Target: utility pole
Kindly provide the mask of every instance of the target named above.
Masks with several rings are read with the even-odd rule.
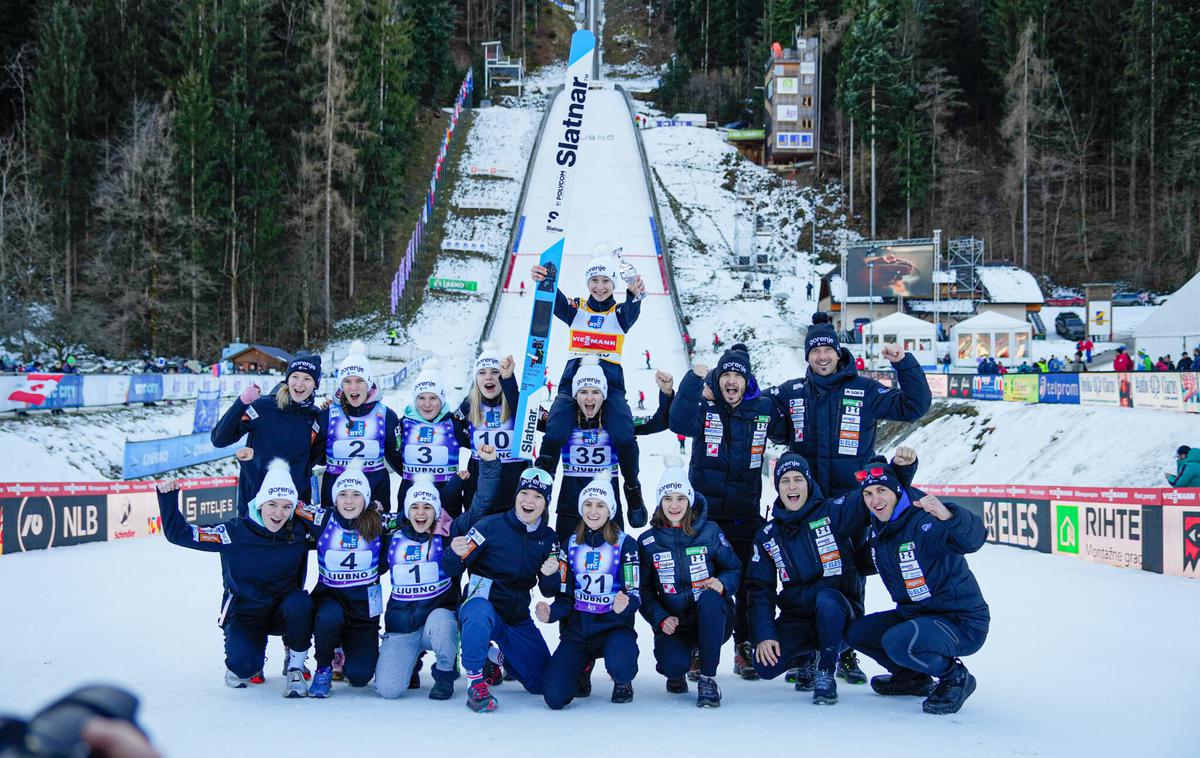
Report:
[[[873,285],[874,278],[873,274],[874,260],[868,262],[870,315],[867,349],[867,368],[871,370],[873,366],[874,350],[874,342],[873,337],[875,308],[874,308]],[[875,258],[874,253],[871,258]]]

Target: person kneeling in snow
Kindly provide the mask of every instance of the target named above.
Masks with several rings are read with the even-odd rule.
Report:
[[[307,541],[305,528],[292,518],[299,499],[287,461],[277,458],[271,461],[256,496],[247,505],[248,514],[214,526],[192,526],[179,511],[178,482],[172,478],[158,483],[158,498],[164,533],[170,543],[191,549],[220,554],[224,588],[220,625],[225,631],[225,682],[229,687],[244,688],[262,671],[268,635],[282,635],[289,650],[284,695],[290,698],[307,696],[304,668],[313,629],[313,604],[303,585]]]
[[[528,468],[519,479],[514,509],[482,518],[472,525],[473,514],[487,512],[484,478],[499,478],[499,463],[486,460],[481,464],[479,490],[470,511],[454,523],[449,551],[443,554],[442,565],[449,577],[458,577],[469,570],[470,578],[458,615],[461,628],[462,665],[468,680],[467,706],[477,712],[493,711],[499,706],[489,687],[500,682],[505,666],[529,693],[542,694],[543,678],[550,654],[545,640],[529,615],[530,591],[536,583],[545,597],[553,597],[558,589],[558,545],[555,533],[547,526],[546,512],[554,478],[541,467]],[[486,679],[484,669],[489,661],[493,664]],[[494,639],[499,649],[489,649]]]
[[[560,621],[560,641],[546,669],[544,698],[550,709],[559,710],[577,697],[588,697],[591,692],[590,674],[596,658],[602,656],[614,683],[612,703],[629,703],[633,697],[632,681],[637,672],[638,647],[634,623],[640,603],[639,556],[636,542],[616,525],[617,503],[608,476],[597,476],[578,495],[578,511],[582,519],[560,557],[560,581],[559,592],[552,605],[540,601],[535,612],[540,622]]]
[[[977,550],[986,542],[986,529],[981,519],[964,508],[928,495],[914,501],[909,489],[883,457],[876,457],[858,475],[862,497],[871,516],[869,536],[880,578],[897,605],[894,610],[866,615],[853,622],[846,633],[848,643],[886,668],[890,674],[873,677],[870,686],[880,695],[926,696],[922,709],[929,714],[950,714],[958,711],[976,687],[976,681],[958,657],[976,653],[985,642],[990,622],[990,611],[964,556]]]
[[[642,614],[654,630],[654,652],[657,670],[667,678],[666,690],[674,695],[688,692],[686,677],[694,650],[698,652],[699,666],[697,707],[720,707],[721,692],[714,679],[720,661],[720,648],[733,633],[735,614],[731,598],[739,583],[742,566],[729,542],[718,526],[707,519],[707,500],[693,488],[679,458],[668,458],[656,494],[658,504],[649,529],[639,536]]]

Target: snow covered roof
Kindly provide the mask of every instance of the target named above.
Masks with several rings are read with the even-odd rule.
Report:
[[[976,275],[983,286],[991,302],[1003,303],[1043,304],[1044,300],[1041,290],[1032,274],[1016,266],[980,266],[975,268]]]
[[[874,321],[873,329],[877,331],[883,330],[895,333],[908,334],[916,334],[922,336],[932,335],[933,329],[933,324],[912,316],[900,312],[896,312]]]
[[[985,331],[1006,331],[1029,330],[1031,326],[1028,322],[1013,318],[994,311],[986,310],[979,314],[963,321],[953,327],[954,330]]]
[[[1185,284],[1134,329],[1133,334],[1136,339],[1159,337],[1192,336],[1200,334],[1200,273]]]
[[[910,299],[905,302],[910,311],[922,313],[962,314],[970,314],[974,313],[977,301],[966,299],[956,299],[940,300],[936,304],[931,300],[924,300]]]
[[[832,299],[843,303],[846,299],[847,287],[845,279],[839,274],[834,273],[829,275],[829,286]]]

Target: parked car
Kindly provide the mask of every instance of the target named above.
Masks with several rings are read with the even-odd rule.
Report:
[[[1045,301],[1045,305],[1052,307],[1084,307],[1086,303],[1084,298],[1080,296],[1066,296],[1068,297],[1048,298]]]
[[[1133,306],[1142,304],[1142,300],[1140,294],[1135,292],[1122,292],[1113,294],[1112,303],[1113,306]]]
[[[1081,318],[1075,313],[1070,311],[1064,311],[1057,315],[1055,321],[1055,327],[1057,334],[1065,339],[1073,341],[1082,340],[1086,334],[1086,330],[1085,325]]]

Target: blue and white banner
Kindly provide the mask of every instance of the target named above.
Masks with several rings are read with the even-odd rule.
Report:
[[[222,448],[213,448],[208,432],[177,437],[139,441],[125,443],[122,477],[128,479],[153,475],[196,464],[212,461],[231,456],[245,443],[245,436],[233,445]]]
[[[1080,404],[1080,383],[1078,374],[1038,374],[1038,402],[1052,404]]]
[[[972,398],[979,400],[993,400],[998,401],[1004,399],[1004,390],[1003,377],[999,375],[974,376],[972,383]]]
[[[127,403],[148,402],[157,402],[163,400],[163,383],[161,374],[148,373],[131,375],[127,396]]]
[[[55,409],[81,407],[83,403],[83,376],[76,374],[64,374],[58,382],[55,391],[38,407],[44,409]],[[18,405],[25,405],[23,402]]]
[[[215,388],[202,390],[198,392],[194,414],[193,429],[193,434],[208,433],[212,430],[219,416],[219,410],[220,390]]]

